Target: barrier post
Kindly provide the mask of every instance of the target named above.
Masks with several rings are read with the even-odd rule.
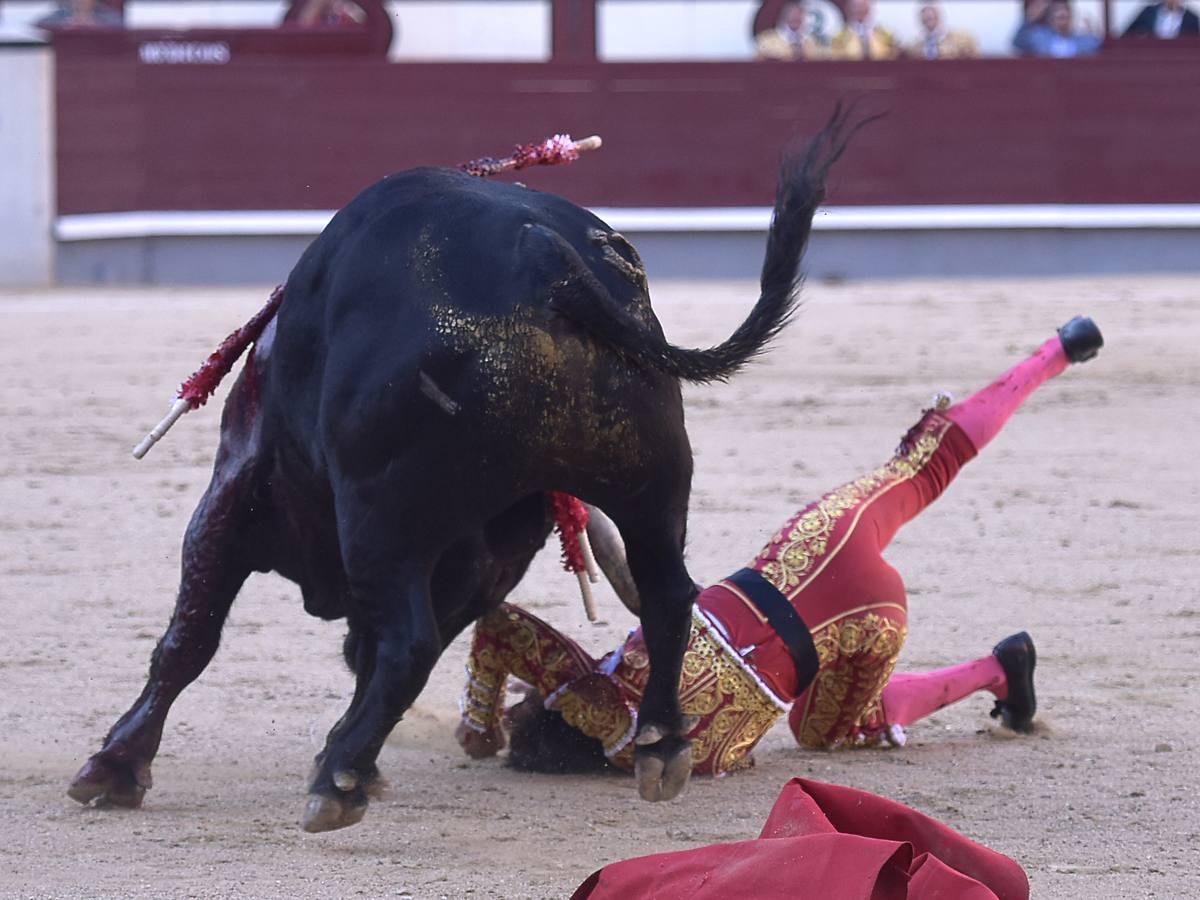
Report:
[[[48,45],[35,39],[0,36],[0,158],[4,163],[0,168],[0,273],[0,286],[41,286],[53,283],[55,259],[53,229],[55,202],[54,77],[53,52]]]

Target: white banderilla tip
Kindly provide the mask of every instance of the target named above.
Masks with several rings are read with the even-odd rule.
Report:
[[[581,571],[574,573],[576,574],[586,615],[589,622],[594,623],[598,622],[598,616],[593,595],[589,581],[585,572]]]
[[[162,438],[166,433],[184,414],[190,410],[190,405],[188,401],[178,397],[173,403],[168,413],[146,436],[132,451],[134,458],[139,459],[143,458],[150,448]]]
[[[579,545],[585,566],[586,573],[589,581],[594,584],[599,582],[601,573],[593,552],[589,537],[586,530],[581,530],[578,536]]]
[[[583,152],[598,149],[602,146],[602,140],[600,136],[596,135],[592,135],[574,142],[576,151]]]

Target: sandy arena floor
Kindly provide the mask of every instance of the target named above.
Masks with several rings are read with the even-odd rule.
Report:
[[[795,507],[884,460],[936,388],[964,394],[1017,360],[1077,311],[1094,315],[1110,343],[1098,359],[1045,386],[929,513],[901,532],[889,556],[911,587],[911,631],[900,669],[919,670],[975,658],[1012,631],[1028,628],[1039,645],[1040,733],[1020,739],[996,730],[979,695],[912,727],[905,750],[801,753],[782,723],[761,743],[754,771],[719,781],[696,779],[681,802],[641,804],[629,778],[532,777],[462,756],[452,738],[465,646],[461,640],[442,659],[427,690],[385,747],[380,763],[393,788],[357,828],[313,837],[298,829],[309,762],[352,692],[338,653],[343,627],[305,617],[297,588],[274,576],[252,578],[237,603],[215,663],[175,706],[142,811],[82,809],[64,795],[68,780],[142,688],[149,655],[172,609],[182,530],[209,477],[220,404],[189,416],[140,464],[128,451],[165,410],[174,388],[228,332],[261,306],[268,290],[76,290],[0,294],[0,603],[5,619],[0,657],[0,896],[33,898],[150,897],[564,897],[593,869],[619,858],[755,836],[783,782],[795,775],[846,783],[909,803],[1024,864],[1038,898],[1200,897],[1200,769],[1198,551],[1200,484],[1190,457],[1200,440],[1200,294],[1194,281],[1159,279],[810,285],[805,309],[771,355],[730,385],[688,390],[689,423],[697,457],[688,558],[701,582],[742,566]],[[754,299],[752,284],[657,284],[655,306],[675,343],[705,346],[726,336]],[[599,653],[618,643],[631,619],[606,592],[602,628],[585,623],[574,583],[546,552],[514,596]]]

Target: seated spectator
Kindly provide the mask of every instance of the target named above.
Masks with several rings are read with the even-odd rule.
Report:
[[[934,2],[927,2],[920,8],[919,17],[922,28],[922,35],[905,49],[910,57],[933,60],[946,59],[973,58],[979,56],[978,45],[971,34],[961,31],[950,31],[943,25],[941,10]]]
[[[123,19],[121,13],[96,0],[70,0],[61,3],[55,12],[37,21],[36,26],[43,29],[49,29],[83,27],[119,27],[123,25]]]
[[[367,16],[361,6],[348,0],[293,0],[283,20],[283,24],[292,24],[304,27],[355,26],[364,25]]]
[[[785,5],[781,11],[777,27],[773,30],[761,32],[756,36],[756,58],[763,60],[792,60],[829,58],[828,40],[820,30],[820,21],[813,17],[805,0],[798,0]]]
[[[1083,30],[1075,31],[1071,6],[1064,0],[1031,0],[1027,8],[1025,20],[1013,38],[1013,47],[1024,55],[1045,57],[1066,58],[1095,54],[1101,47],[1103,39],[1091,23],[1085,21]]]
[[[1147,4],[1137,15],[1124,33],[1124,36],[1148,36],[1163,39],[1173,39],[1181,36],[1200,36],[1200,16],[1185,6],[1183,0],[1165,0],[1161,2]]]
[[[841,60],[890,59],[897,57],[898,48],[895,38],[889,31],[873,22],[872,0],[849,0],[846,6],[846,26],[833,37],[831,44],[832,58]]]

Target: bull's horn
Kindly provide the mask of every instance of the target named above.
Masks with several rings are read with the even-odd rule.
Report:
[[[596,561],[620,600],[635,615],[640,615],[640,598],[626,559],[625,547],[620,534],[614,523],[598,508],[588,505],[589,514],[587,532]]]

